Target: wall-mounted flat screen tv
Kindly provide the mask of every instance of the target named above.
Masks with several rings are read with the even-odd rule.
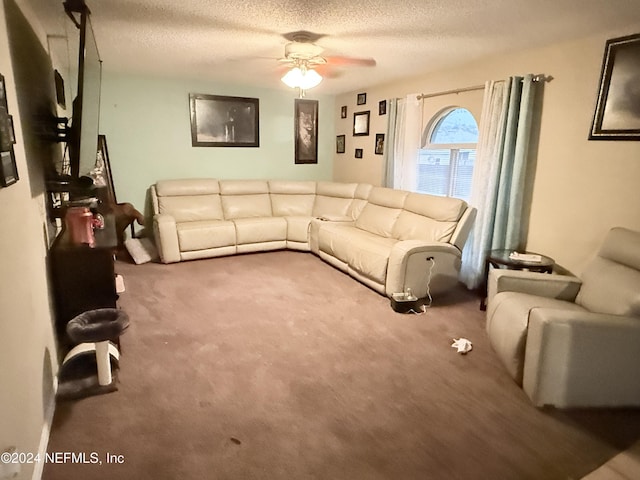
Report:
[[[75,178],[86,175],[95,167],[98,145],[100,100],[102,64],[90,19],[90,12],[84,2],[80,2],[80,20],[79,24],[80,34],[77,95],[73,102],[73,111],[68,143],[71,175]],[[78,8],[78,2],[74,2],[74,8]]]

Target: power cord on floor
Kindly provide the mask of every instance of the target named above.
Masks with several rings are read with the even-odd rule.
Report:
[[[423,304],[421,307],[421,311],[416,311],[411,309],[406,313],[412,313],[418,315],[422,315],[426,313],[427,309],[431,307],[433,299],[430,292],[430,284],[433,270],[435,266],[435,261],[434,257],[429,257],[425,260],[431,264],[428,268],[427,277],[427,287],[426,294],[429,300],[428,304]]]

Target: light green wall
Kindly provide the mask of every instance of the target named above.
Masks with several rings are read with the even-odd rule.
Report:
[[[100,130],[106,136],[118,202],[132,202],[138,210],[142,210],[146,191],[151,184],[160,179],[195,177],[210,177],[222,179],[273,179],[332,180],[334,137],[334,97],[315,97],[308,91],[307,99],[319,99],[319,112],[318,165],[294,165],[294,100],[297,94],[292,90],[273,90],[237,85],[225,85],[197,80],[132,76],[104,71],[102,86]],[[191,147],[189,93],[195,93],[259,98],[260,120],[260,148],[230,147]]]

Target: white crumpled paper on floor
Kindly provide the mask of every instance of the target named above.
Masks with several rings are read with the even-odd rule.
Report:
[[[462,338],[456,339],[454,339],[454,341],[451,346],[455,348],[457,348],[457,352],[463,354],[465,354],[472,350],[473,347],[471,341],[465,338],[460,337]]]

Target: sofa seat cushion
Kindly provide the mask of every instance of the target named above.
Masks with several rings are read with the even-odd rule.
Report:
[[[380,284],[385,284],[388,262],[392,247],[398,241],[394,239],[381,237],[350,225],[328,223],[321,225],[318,235],[319,250],[330,255],[347,264],[354,270],[364,276],[371,279]]]
[[[236,228],[232,221],[216,220],[198,221],[177,223],[176,226],[180,251],[184,252],[231,246],[236,245]]]
[[[523,293],[506,291],[496,294],[488,305],[486,328],[491,344],[508,371],[518,384],[522,385],[526,339],[530,312],[537,308],[552,308],[565,310],[584,311],[582,307],[574,303],[561,300]]]
[[[284,217],[287,223],[287,234],[286,239],[290,241],[308,243],[309,241],[310,224],[313,217],[307,216],[288,216]]]
[[[249,218],[235,219],[232,221],[235,225],[236,231],[236,237],[238,245],[277,241],[285,241],[287,236],[287,223],[285,219],[281,217],[263,217],[259,218]]]

